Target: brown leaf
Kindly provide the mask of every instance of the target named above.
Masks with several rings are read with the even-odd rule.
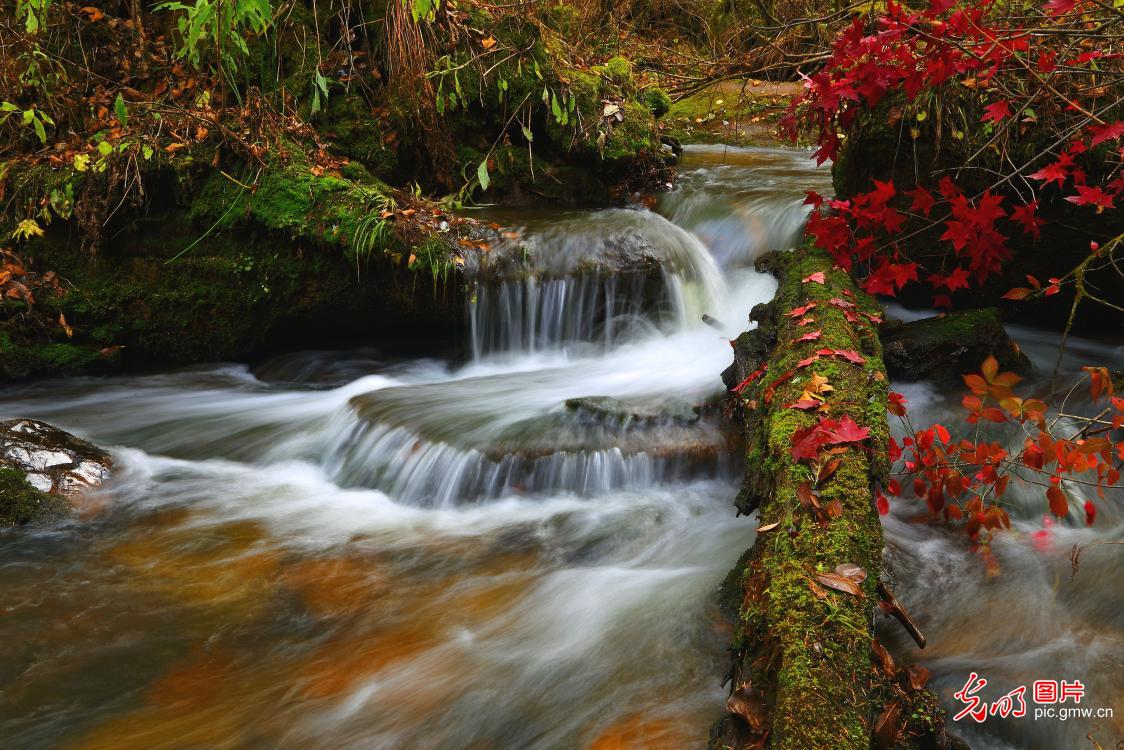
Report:
[[[757,527],[757,533],[764,533],[772,530],[776,528],[780,525],[780,521],[779,521]]]
[[[497,44],[497,40],[493,36],[489,35],[489,36],[481,41],[481,45],[485,50],[489,50]]]
[[[915,690],[923,690],[931,676],[931,672],[923,666],[914,664],[906,668],[910,686]]]
[[[758,691],[754,689],[750,683],[746,682],[738,686],[734,693],[727,699],[726,706],[727,711],[741,717],[753,730],[758,731],[765,725],[766,714],[765,708]]]
[[[823,464],[818,473],[817,480],[817,484],[822,484],[836,472],[842,463],[842,459],[838,458],[834,458]]]
[[[832,519],[840,518],[843,514],[843,507],[841,502],[837,499],[831,501],[825,506],[825,510],[828,516]]]
[[[805,509],[814,508],[819,509],[820,505],[817,497],[812,491],[810,482],[806,481],[800,484],[797,488],[797,496],[801,504]]]
[[[816,597],[820,600],[824,600],[827,596],[827,592],[813,580],[808,581],[809,588]]]
[[[822,584],[832,589],[858,597],[862,597],[863,595],[859,585],[853,580],[844,576],[833,573],[816,573],[816,580]]]
[[[835,567],[835,573],[850,579],[858,583],[862,582],[867,578],[867,573],[862,567],[852,563],[841,563]]]
[[[895,702],[887,706],[876,721],[874,734],[875,746],[878,750],[887,750],[896,744],[901,735],[900,716],[901,711],[899,702]]]
[[[87,15],[88,21],[92,23],[96,22],[104,18],[104,14],[100,9],[90,6],[80,8],[80,12]]]
[[[59,325],[63,328],[68,338],[73,338],[73,331],[72,327],[68,325],[64,314],[60,312],[58,320]]]
[[[884,646],[877,640],[877,639],[873,639],[871,648],[877,659],[881,670],[885,675],[892,678],[897,674],[897,667],[892,657]]]

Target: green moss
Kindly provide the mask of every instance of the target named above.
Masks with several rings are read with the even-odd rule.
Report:
[[[103,359],[96,346],[72,344],[68,342],[40,341],[33,340],[25,341],[13,336],[11,332],[0,330],[0,375],[7,379],[20,379],[44,372],[51,372],[61,374],[76,374],[100,363]]]
[[[47,494],[35,489],[26,481],[24,473],[16,469],[0,468],[0,527],[24,525],[32,522],[55,519],[65,516],[70,506],[64,498]]]
[[[602,155],[607,160],[635,158],[638,153],[644,152],[653,153],[658,151],[651,113],[646,107],[634,102],[623,102],[620,108],[624,116],[622,121],[616,123],[605,140]]]
[[[594,66],[593,70],[603,76],[626,93],[634,87],[633,76],[633,70],[631,62],[625,58],[617,56],[609,59],[602,66]]]
[[[398,150],[387,146],[382,124],[359,95],[346,95],[342,93],[330,98],[324,119],[328,122],[327,133],[340,153],[365,167],[365,171],[359,171],[354,166],[343,170],[344,176],[354,180],[369,179],[372,175],[385,180],[393,175],[399,163]]]
[[[823,253],[806,248],[778,258],[783,278],[775,300],[777,341],[764,376],[742,395],[757,405],[748,411],[747,483],[761,500],[760,515],[763,524],[778,522],[783,530],[760,536],[754,557],[744,571],[758,592],[741,616],[745,675],[752,672],[775,685],[771,741],[773,748],[869,748],[870,627],[883,542],[880,523],[872,506],[871,481],[883,470],[860,445],[847,447],[833,476],[815,488],[822,506],[838,500],[843,514],[822,526],[803,508],[796,494],[801,483],[815,480],[808,463],[791,460],[792,435],[796,430],[814,425],[820,415],[782,406],[797,400],[811,372],[826,376],[835,390],[825,395],[832,419],[847,415],[870,429],[872,454],[880,455],[886,439],[886,382],[876,336],[869,323],[848,322],[845,312],[827,301],[835,297],[848,300],[843,291],[852,292],[858,310],[877,310],[876,302],[855,290],[853,282]],[[817,595],[811,584],[816,573],[829,572],[842,563],[855,563],[867,571],[861,598],[826,589]],[[814,319],[821,336],[817,341],[796,342],[805,330],[783,312],[815,300]],[[866,360],[860,365],[827,357],[801,369],[796,363],[822,348],[862,351]],[[751,663],[764,653],[775,667],[765,676]],[[827,284],[801,283],[801,279],[819,270],[825,273]]]
[[[652,113],[654,117],[658,118],[662,117],[670,111],[672,104],[670,97],[666,91],[659,87],[651,87],[644,90],[640,96],[640,101],[647,106]]]

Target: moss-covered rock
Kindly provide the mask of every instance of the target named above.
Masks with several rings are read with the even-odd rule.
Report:
[[[1025,374],[1031,369],[1030,362],[1006,332],[994,308],[949,313],[905,323],[890,321],[882,328],[881,336],[887,370],[892,377],[907,381],[931,380],[943,386],[954,387],[962,384],[961,375],[978,371],[982,362],[990,355],[996,357],[1002,370]]]
[[[24,473],[16,469],[0,467],[0,527],[19,526],[38,521],[50,520],[64,517],[70,508],[65,499],[42,492],[34,488],[26,481]]]

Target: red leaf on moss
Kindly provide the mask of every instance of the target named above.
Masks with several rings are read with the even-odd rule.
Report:
[[[786,313],[787,316],[793,318],[799,318],[805,315],[810,310],[817,306],[816,302],[813,301],[803,306],[795,308]]]
[[[825,276],[824,272],[820,271],[811,274],[803,278],[801,283],[810,283],[825,284]]]
[[[835,428],[831,430],[827,443],[834,444],[857,442],[867,439],[870,435],[869,428],[860,426],[848,415],[844,415]]]
[[[844,359],[855,364],[862,364],[866,362],[865,358],[860,354],[853,350],[838,350],[838,349],[831,352],[836,356]]]

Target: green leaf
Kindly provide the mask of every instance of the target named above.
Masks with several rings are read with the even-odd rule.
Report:
[[[98,145],[98,149],[99,153],[103,156],[107,156],[113,151],[113,147],[111,143],[103,140]]]
[[[533,133],[529,128],[525,126],[521,126],[523,134],[528,143],[532,143],[534,139]]]
[[[154,154],[154,151],[152,147],[146,144],[142,148],[142,153],[143,157],[146,161],[151,159]]]
[[[556,121],[561,122],[563,118],[563,112],[556,94],[551,94],[551,111]]]
[[[122,96],[119,92],[114,103],[114,112],[121,126],[127,126],[128,118],[127,108]]]
[[[487,191],[490,184],[490,179],[487,162],[487,157],[479,165],[477,171],[477,177],[482,190]]]
[[[43,123],[40,119],[34,117],[33,122],[34,130],[42,145],[46,145],[46,135]]]

